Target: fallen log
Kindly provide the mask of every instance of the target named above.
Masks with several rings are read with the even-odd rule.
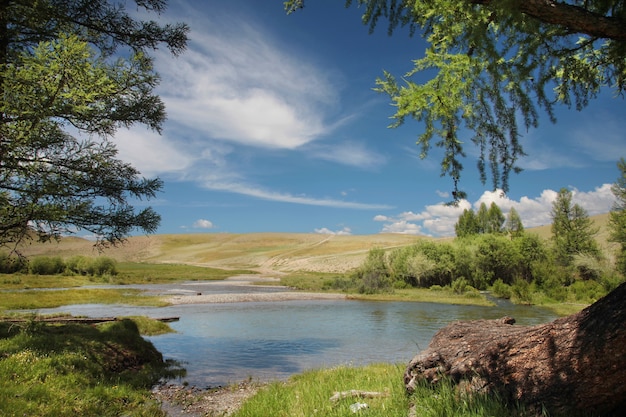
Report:
[[[335,402],[345,398],[375,398],[388,397],[390,393],[386,392],[363,391],[361,390],[348,390],[350,391],[334,392],[333,396],[328,400]]]
[[[539,326],[516,326],[512,318],[455,322],[437,332],[426,350],[415,356],[408,365],[404,374],[405,387],[410,394],[421,379],[435,384],[443,377],[448,377],[467,390],[475,392],[497,392],[505,399],[521,402],[539,411],[544,407],[553,415],[581,416],[586,415],[616,415],[626,409],[626,282],[602,299],[578,313]]]
[[[6,318],[0,319],[1,322],[16,323],[24,323],[34,321],[34,322],[55,323],[61,324],[65,323],[88,324],[95,324],[107,322],[118,321],[125,319],[126,318],[114,317],[101,317],[97,318],[87,317],[50,317],[48,318],[45,317],[41,318],[36,318],[32,319],[28,318]],[[164,322],[174,322],[179,320],[179,317],[164,317],[162,318],[153,318],[153,320]]]

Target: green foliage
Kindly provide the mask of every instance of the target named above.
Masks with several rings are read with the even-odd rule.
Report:
[[[127,320],[95,327],[82,325],[19,325],[0,322],[0,414],[8,416],[65,416],[69,415],[98,416],[163,416],[159,404],[150,398],[150,388],[162,377],[173,376],[177,371],[170,367],[151,343],[142,338],[134,322]]]
[[[505,225],[505,229],[513,239],[522,236],[524,233],[524,227],[520,216],[515,209],[512,207],[507,215]]]
[[[379,248],[375,248],[370,250],[364,263],[355,273],[355,277],[359,282],[359,293],[371,294],[390,291],[392,288],[392,283],[389,276],[389,271],[387,266],[385,250]]]
[[[456,254],[453,246],[445,243],[437,243],[426,241],[422,241],[417,244],[398,249],[390,253],[389,258],[390,274],[395,281],[402,281],[411,286],[424,287],[429,287],[432,285],[439,285],[443,286],[448,285],[452,282],[457,274],[456,267]]]
[[[462,238],[478,234],[495,233],[501,233],[505,231],[510,231],[508,221],[505,229],[505,221],[507,220],[498,206],[493,201],[488,209],[484,202],[482,202],[476,215],[472,209],[465,209],[455,225],[455,232],[457,237]],[[516,236],[524,232],[519,215],[512,209],[513,216],[516,216],[510,226],[515,229]]]
[[[5,274],[13,274],[19,272],[24,272],[28,270],[26,259],[19,257],[15,256],[11,256],[8,254],[0,251],[0,273]]]
[[[518,303],[523,304],[532,304],[533,299],[532,295],[531,286],[526,280],[520,279],[516,279],[511,288],[511,299]]]
[[[542,303],[569,303],[580,306],[586,303],[591,303],[612,290],[623,281],[623,277],[612,269],[612,265],[605,259],[583,254],[574,255],[572,265],[563,265],[555,261],[557,256],[545,240],[532,233],[523,233],[514,238],[508,235],[490,233],[470,236],[450,242],[421,240],[416,244],[391,250],[386,254],[381,250],[376,250],[360,268],[353,281],[341,280],[329,284],[329,288],[345,290],[357,286],[364,287],[362,277],[368,276],[368,268],[372,268],[370,276],[383,276],[391,281],[398,297],[405,300],[414,297],[409,294],[411,287],[429,288],[469,297],[480,297],[479,290],[489,289],[495,296],[510,299],[514,302],[523,304]]]
[[[620,245],[617,258],[617,267],[620,272],[626,276],[626,161],[622,157],[618,164],[620,175],[612,187],[612,191],[617,201],[610,214],[609,226],[611,231],[610,239]]]
[[[481,231],[479,225],[476,215],[472,209],[465,209],[455,225],[455,233],[457,237],[461,238],[477,234]]]
[[[552,240],[554,245],[557,261],[563,265],[571,265],[573,261],[574,256],[580,254],[586,254],[598,258],[601,256],[599,246],[593,237],[597,232],[592,223],[586,211],[578,204],[572,204],[572,192],[564,188],[559,191],[551,211],[552,221]]]
[[[502,279],[505,283],[510,284],[520,275],[520,270],[521,262],[520,255],[512,241],[506,237],[500,235],[486,234],[476,238],[475,270],[473,284],[477,289],[484,289],[497,279]]]
[[[434,145],[442,150],[441,173],[450,177],[454,184],[453,198],[458,201],[466,195],[458,188],[468,144],[478,149],[478,168],[484,183],[490,171],[493,187],[508,191],[509,175],[520,171],[516,160],[525,154],[521,142],[521,132],[539,126],[539,110],[545,111],[550,121],[555,121],[554,110],[558,104],[582,110],[603,88],[609,88],[621,96],[626,88],[626,3],[617,0],[580,2],[433,0],[429,1],[379,0],[347,0],[346,4],[356,4],[363,9],[362,21],[373,31],[382,17],[389,20],[388,33],[399,27],[408,26],[411,34],[418,32],[429,44],[423,56],[413,61],[414,68],[399,78],[387,72],[377,81],[377,90],[388,95],[396,108],[393,126],[399,126],[409,119],[417,120],[422,128],[417,143],[424,159]],[[288,13],[303,7],[304,0],[284,1]],[[466,129],[474,133],[468,141],[463,135]]]
[[[510,299],[512,295],[512,290],[510,285],[504,283],[501,279],[497,279],[493,284],[490,289],[493,295],[500,298],[506,299]]]
[[[155,231],[161,217],[149,207],[138,211],[130,204],[133,199],[152,199],[162,187],[161,180],[142,178],[136,169],[116,158],[117,150],[109,140],[118,128],[141,124],[159,132],[165,115],[163,102],[153,92],[159,81],[147,51],[165,43],[175,55],[185,49],[187,25],[165,25],[137,20],[125,11],[123,4],[98,1],[86,8],[79,2],[41,1],[26,5],[20,2],[7,2],[0,6],[0,14],[5,25],[0,60],[1,99],[0,142],[2,165],[0,172],[0,246],[16,246],[21,240],[36,238],[43,241],[82,230],[89,231],[98,237],[98,244],[120,243],[135,228],[150,234]],[[162,0],[146,0],[137,4],[149,12],[161,12],[167,4]],[[118,48],[124,49],[119,59],[113,59]]]
[[[95,258],[91,258],[83,256],[75,256],[70,258],[65,261],[59,256],[52,257],[42,256],[34,257],[28,261],[28,272],[35,275],[54,275],[66,272],[72,274],[96,276],[103,276],[107,275],[111,276],[118,275],[117,262],[112,258],[101,256]]]
[[[33,274],[40,275],[53,275],[61,273],[65,270],[65,265],[63,261],[60,257],[36,257],[29,261],[29,272]]]

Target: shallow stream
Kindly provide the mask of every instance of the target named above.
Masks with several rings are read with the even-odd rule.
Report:
[[[183,380],[196,387],[214,387],[251,378],[258,380],[282,379],[308,369],[348,364],[357,365],[381,362],[406,363],[419,351],[425,349],[436,331],[450,322],[458,320],[493,319],[507,315],[515,318],[518,324],[529,325],[547,322],[557,317],[549,311],[538,307],[519,306],[500,301],[496,307],[486,307],[407,302],[383,302],[336,300],[305,300],[300,301],[248,302],[216,304],[187,304],[160,308],[99,305],[75,305],[38,311],[43,314],[60,311],[92,317],[111,316],[144,315],[154,317],[180,317],[179,321],[170,324],[176,333],[149,338],[167,359],[181,361],[187,370],[187,375]],[[202,290],[204,295],[209,292],[277,291],[267,287],[206,285],[197,282],[140,287],[153,292],[178,294],[191,293]]]

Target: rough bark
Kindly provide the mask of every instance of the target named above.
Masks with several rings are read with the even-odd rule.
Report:
[[[626,41],[626,19],[616,16],[608,16],[592,12],[583,7],[566,3],[561,1],[549,0],[519,0],[512,3],[513,6],[526,15],[536,19],[542,22],[561,26],[574,33],[583,33],[595,37],[622,41]],[[469,0],[475,4],[489,4],[494,0]]]
[[[471,391],[497,392],[507,399],[522,402],[540,411],[543,406],[553,415],[617,415],[626,408],[626,282],[608,295],[579,313],[537,326],[515,326],[513,318],[456,322],[440,330],[434,337],[426,350],[413,358],[405,371],[404,380],[407,391],[412,392],[419,379],[435,383],[445,375]]]

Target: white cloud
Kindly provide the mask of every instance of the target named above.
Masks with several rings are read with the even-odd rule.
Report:
[[[351,235],[352,233],[351,229],[349,227],[345,227],[340,230],[336,231],[333,231],[325,227],[323,228],[317,228],[313,231],[318,234],[339,235]]]
[[[512,207],[518,212],[525,227],[527,228],[550,224],[552,220],[550,213],[557,194],[555,190],[544,190],[538,197],[532,198],[525,196],[521,197],[519,201],[513,200],[498,190],[496,191],[486,191],[472,204],[466,200],[461,200],[457,206],[439,204],[426,206],[424,210],[418,213],[406,212],[393,216],[378,215],[374,217],[374,221],[386,223],[380,233],[393,233],[416,234],[439,236],[455,236],[454,227],[463,210],[471,208],[477,210],[483,202],[488,206],[494,201],[506,216]],[[615,200],[611,190],[611,184],[605,184],[588,192],[582,192],[576,189],[572,190],[572,202],[580,205],[591,215],[601,214],[610,211]]]
[[[311,151],[311,155],[316,158],[365,169],[371,168],[375,168],[384,164],[387,162],[387,158],[379,153],[369,150],[361,142],[345,142],[331,145],[317,145],[312,147]]]
[[[384,163],[384,159],[370,151],[363,144],[346,142],[338,145],[316,145],[311,143],[352,118],[343,114],[338,120],[326,122],[326,112],[335,108],[338,102],[337,87],[330,82],[332,69],[314,66],[305,54],[286,48],[284,44],[264,31],[234,16],[217,16],[207,21],[204,14],[196,13],[187,5],[185,21],[192,27],[188,49],[175,59],[165,51],[155,51],[155,68],[162,78],[157,92],[165,103],[168,116],[162,136],[144,130],[120,131],[114,138],[122,157],[148,176],[167,175],[174,180],[194,182],[207,189],[236,193],[267,200],[298,204],[359,209],[387,209],[388,205],[357,203],[275,191],[267,186],[254,184],[236,164],[233,155],[241,155],[241,145],[247,148],[296,150],[310,153],[315,157],[346,165],[370,168]],[[252,165],[259,152],[246,163],[246,170]],[[202,15],[202,22],[194,21],[194,15]]]
[[[193,225],[194,228],[205,229],[210,229],[214,228],[214,224],[210,221],[205,219],[199,219],[195,221]]]
[[[136,128],[129,130],[124,129],[117,132],[113,141],[118,151],[121,159],[129,163],[140,171],[142,175],[150,177],[159,175],[175,173],[181,174],[192,166],[197,157],[183,148],[178,147],[175,142],[166,137],[145,129]]]
[[[234,18],[226,25],[216,19],[193,28],[188,50],[179,57],[173,58],[164,53],[156,60],[156,67],[163,79],[158,91],[166,104],[169,118],[177,123],[194,130],[201,131],[208,137],[257,147],[293,149],[314,140],[327,130],[324,120],[324,110],[334,104],[337,99],[333,88],[324,73],[312,65],[304,58],[282,50],[279,43],[261,30]]]
[[[400,220],[392,223],[386,224],[381,231],[381,233],[388,233],[411,234],[417,235],[424,234],[422,227],[414,223],[410,223],[404,220]]]
[[[216,190],[220,190],[245,195],[267,200],[298,204],[339,208],[357,209],[364,210],[381,210],[393,208],[391,206],[382,204],[374,204],[362,203],[339,200],[328,198],[315,198],[304,195],[296,195],[268,190],[240,182],[229,183],[227,182],[207,182],[207,187]]]

